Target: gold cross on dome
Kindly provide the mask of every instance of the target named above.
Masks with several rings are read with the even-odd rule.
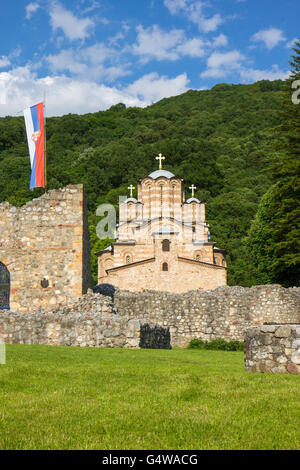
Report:
[[[130,191],[130,196],[132,199],[133,195],[133,190],[136,188],[131,184],[128,188]]]
[[[156,157],[156,160],[159,160],[159,168],[161,171],[162,167],[162,161],[166,159],[165,158],[161,153]]]
[[[192,197],[194,197],[194,190],[197,189],[196,185],[195,187],[193,183],[192,186],[188,188],[192,190]]]

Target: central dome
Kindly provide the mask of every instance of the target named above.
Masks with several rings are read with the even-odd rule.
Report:
[[[157,170],[153,172],[148,176],[154,179],[161,177],[165,177],[169,179],[175,176],[174,174],[168,171],[164,170]]]

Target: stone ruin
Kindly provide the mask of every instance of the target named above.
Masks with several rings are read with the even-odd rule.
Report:
[[[290,373],[295,374],[300,374],[300,323],[296,324],[269,324],[253,327],[246,330],[245,335],[244,347],[245,353],[245,367],[247,371],[254,372]]]

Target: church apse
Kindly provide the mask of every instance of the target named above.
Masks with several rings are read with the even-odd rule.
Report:
[[[159,168],[140,180],[137,185],[137,199],[132,195],[135,188],[132,184],[128,187],[130,195],[120,203],[120,218],[116,233],[116,240],[105,250],[98,253],[98,283],[110,283],[120,288],[133,291],[156,290],[175,292],[184,292],[195,289],[213,289],[227,284],[227,274],[225,254],[224,250],[216,248],[215,243],[209,240],[209,227],[205,219],[205,204],[199,201],[195,196],[196,185],[189,186],[192,196],[185,200],[183,179],[176,177],[173,173],[162,168],[162,163],[165,158],[160,154],[156,158],[159,162]]]

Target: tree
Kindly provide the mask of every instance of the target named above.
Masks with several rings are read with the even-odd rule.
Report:
[[[283,105],[282,125],[279,127],[282,138],[281,151],[271,166],[271,171],[276,182],[262,199],[255,219],[252,225],[246,242],[252,257],[252,266],[255,281],[259,283],[263,277],[273,282],[278,282],[286,286],[295,285],[300,285],[300,210],[299,206],[300,192],[300,106],[293,103],[291,99],[291,87],[285,95]],[[298,77],[300,70],[300,48],[294,47],[296,55],[292,56],[292,77]],[[300,45],[299,40],[296,45]]]
[[[292,55],[291,58],[292,60],[288,63],[290,63],[292,69],[291,74],[291,78],[295,79],[299,78],[300,74],[300,38],[294,42],[294,47],[292,48],[295,52],[295,55]]]

